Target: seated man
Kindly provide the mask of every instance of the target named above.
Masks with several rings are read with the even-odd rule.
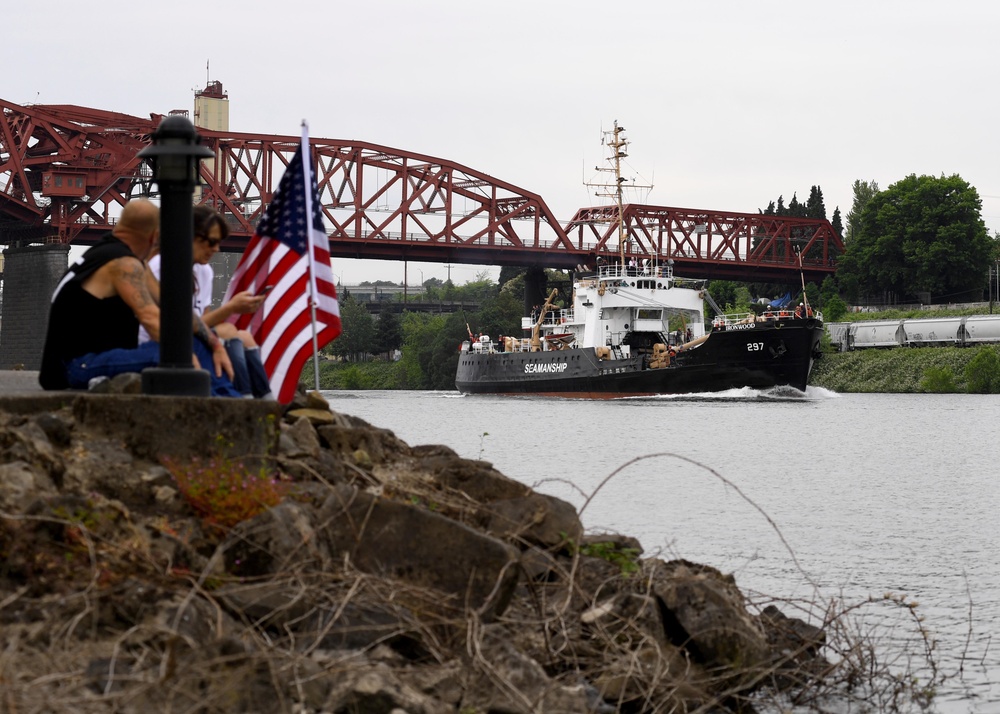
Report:
[[[147,286],[143,261],[156,241],[159,231],[159,208],[147,200],[134,200],[127,203],[116,226],[67,270],[53,294],[39,380],[45,390],[72,388],[85,389],[92,378],[100,376],[112,377],[123,372],[136,372],[159,364],[159,344],[155,341],[138,347],[138,328],[141,323],[154,340],[159,340],[160,311]],[[212,364],[212,394],[219,396],[239,396],[223,372],[231,378],[232,367],[221,341],[207,329],[201,319],[194,316],[195,338],[193,345],[198,364]]]

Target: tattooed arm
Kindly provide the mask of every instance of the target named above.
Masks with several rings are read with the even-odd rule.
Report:
[[[146,329],[153,341],[160,341],[160,311],[156,301],[150,291],[147,281],[145,266],[135,257],[122,257],[107,264],[109,278],[115,292],[133,311],[139,321]]]

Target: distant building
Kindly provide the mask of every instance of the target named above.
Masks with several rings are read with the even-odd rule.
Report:
[[[389,302],[402,300],[404,293],[407,297],[411,296],[424,295],[426,291],[425,286],[405,286],[363,285],[337,285],[338,295],[350,295],[360,302]]]

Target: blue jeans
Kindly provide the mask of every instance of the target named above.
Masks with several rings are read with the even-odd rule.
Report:
[[[119,348],[99,353],[91,353],[71,360],[67,365],[67,378],[71,388],[80,389],[87,389],[90,380],[95,377],[103,376],[111,378],[123,373],[132,372],[138,373],[148,367],[156,367],[159,363],[159,344],[155,342],[147,342],[134,349]],[[193,350],[202,366],[207,366],[211,379],[211,396],[230,397],[241,397],[240,393],[235,389],[225,373],[220,377],[215,376],[211,353],[201,340],[194,338],[193,343]]]
[[[266,397],[271,398],[271,388],[257,348],[246,349],[242,342],[239,338],[233,338],[225,341],[225,346],[234,370],[233,385],[243,395],[258,398]]]

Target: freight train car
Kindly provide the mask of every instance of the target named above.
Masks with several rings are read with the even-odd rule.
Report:
[[[1000,342],[1000,315],[979,315],[966,317],[964,324],[963,343],[967,345]]]
[[[962,325],[966,318],[962,317],[946,317],[942,318],[928,318],[906,319],[902,321],[905,345],[914,347],[925,346],[960,346],[962,341]]]
[[[902,346],[920,347],[925,346],[969,346],[977,344],[1000,343],[1000,315],[977,315],[975,316],[935,318],[921,318],[881,321],[865,321],[849,323],[827,323],[826,328],[832,343],[840,351],[873,348],[886,348]]]
[[[826,323],[825,327],[832,344],[836,346],[840,352],[849,351],[852,347],[850,336],[850,332],[852,327],[852,323],[843,322],[839,323]]]
[[[854,323],[851,328],[850,333],[851,346],[854,349],[896,347],[904,345],[904,331],[902,325],[903,320],[898,319],[886,321],[869,321]]]

